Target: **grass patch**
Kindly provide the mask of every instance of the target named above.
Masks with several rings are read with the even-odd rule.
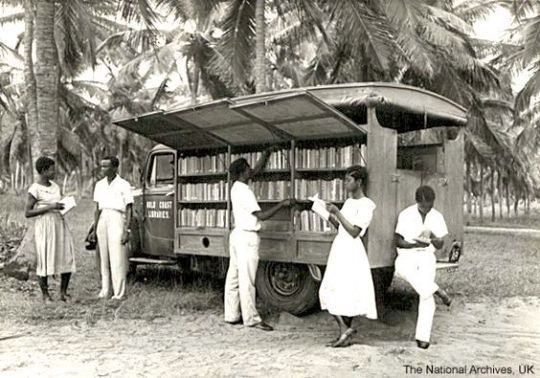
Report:
[[[151,320],[202,311],[221,313],[224,281],[200,274],[183,274],[173,267],[140,267],[134,280],[129,281],[128,298],[122,302],[98,300],[96,296],[100,287],[99,275],[95,265],[94,254],[84,250],[84,238],[92,220],[93,204],[90,200],[82,200],[76,209],[68,214],[67,222],[75,237],[77,256],[77,271],[73,276],[70,289],[73,299],[69,304],[58,301],[45,305],[41,302],[39,288],[34,280],[23,282],[0,275],[0,307],[4,318],[31,323],[40,323],[47,320],[84,323],[90,326],[101,320],[112,321],[120,319],[140,319]],[[517,296],[537,296],[540,291],[540,277],[537,266],[540,258],[540,244],[537,239],[520,236],[465,234],[464,251],[459,270],[454,273],[438,272],[437,282],[452,294],[462,296],[468,301]],[[23,208],[20,198],[12,196],[0,196],[3,205],[0,218],[9,216],[10,221],[24,223]],[[411,293],[410,287],[402,282],[395,281],[393,291]],[[59,290],[59,278],[50,279],[51,292],[57,299]]]
[[[458,270],[454,272],[441,270],[437,272],[436,282],[451,294],[465,297],[467,301],[477,301],[518,296],[537,296],[540,291],[540,276],[538,272],[538,263],[540,259],[540,243],[537,238],[520,236],[506,235],[474,234],[466,233],[464,243],[464,250]],[[411,293],[412,289],[401,280],[395,280],[392,291]]]

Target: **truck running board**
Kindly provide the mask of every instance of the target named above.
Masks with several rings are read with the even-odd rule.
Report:
[[[128,259],[130,263],[141,264],[146,264],[165,265],[177,265],[176,261],[172,260],[164,260],[148,258],[138,257],[133,257]]]
[[[436,264],[436,268],[437,270],[442,269],[450,271],[455,271],[459,267],[459,263],[455,262],[454,263],[446,262],[437,262]]]

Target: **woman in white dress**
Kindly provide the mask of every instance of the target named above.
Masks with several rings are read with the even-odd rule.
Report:
[[[321,308],[326,309],[334,316],[340,329],[340,336],[328,345],[335,347],[341,347],[349,345],[349,339],[355,331],[351,326],[353,317],[361,315],[371,319],[377,319],[377,314],[374,287],[369,263],[365,249],[361,239],[364,235],[371,221],[376,204],[364,195],[364,187],[367,181],[367,170],[360,166],[354,166],[347,169],[345,177],[345,188],[350,197],[346,200],[341,209],[332,204],[328,204],[327,208],[330,213],[330,222],[338,228],[338,232],[331,246],[326,269],[319,293]]]
[[[69,297],[67,290],[71,275],[75,270],[75,256],[72,236],[60,211],[65,207],[60,201],[62,197],[60,188],[55,182],[51,181],[55,176],[55,161],[47,157],[39,157],[36,162],[35,166],[39,176],[38,182],[32,184],[28,190],[28,194],[25,215],[28,218],[36,217],[34,225],[35,241],[37,256],[37,268],[36,272],[44,301],[52,301],[48,288],[48,276],[57,275],[61,276],[60,293],[60,299],[64,301]]]

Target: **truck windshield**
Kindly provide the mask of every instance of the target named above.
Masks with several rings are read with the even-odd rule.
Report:
[[[149,173],[148,179],[148,183],[150,187],[168,186],[174,184],[174,155],[170,153],[165,153],[161,154],[157,154],[152,157],[152,160],[150,165],[151,169]]]

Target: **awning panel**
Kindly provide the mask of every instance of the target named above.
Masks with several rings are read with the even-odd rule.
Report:
[[[378,121],[384,127],[390,127],[402,132],[440,126],[462,126],[467,122],[465,109],[443,97],[421,89],[393,83],[356,83],[298,89],[226,99],[164,112],[159,111],[136,117],[115,121],[120,126],[158,142],[179,150],[198,149],[273,143],[292,140],[366,137],[366,123],[367,107],[375,107]]]
[[[319,136],[327,136],[335,134],[342,134],[351,133],[350,128],[344,125],[344,124],[332,117],[326,117],[324,118],[314,119],[278,124],[280,129],[298,138],[311,138]]]
[[[264,127],[250,122],[250,123],[239,125],[235,125],[224,127],[220,129],[213,129],[211,133],[226,141],[232,145],[238,145],[247,144],[251,140],[256,141],[261,144],[272,143],[280,140],[280,138]]]

